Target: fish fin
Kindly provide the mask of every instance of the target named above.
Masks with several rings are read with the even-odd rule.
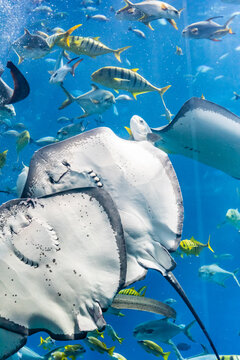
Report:
[[[161,3],[161,6],[162,10],[168,10],[168,8],[165,3]]]
[[[235,276],[240,270],[240,268],[235,269],[233,272]]]
[[[235,279],[236,282],[239,287],[240,287],[240,284],[235,274],[236,273],[240,270],[238,269],[236,269],[232,274],[234,279]]]
[[[117,78],[116,77],[112,79],[118,82],[129,82],[131,81],[127,79]]]
[[[145,296],[146,291],[147,287],[148,286],[142,286],[138,291],[139,295],[144,296]]]
[[[114,90],[118,95],[119,91],[120,90],[115,89]]]
[[[191,327],[193,326],[196,321],[197,320],[194,320],[184,328],[184,333],[192,342],[196,342],[192,337],[191,333],[190,332]]]
[[[151,25],[150,22],[144,22],[144,26],[145,24],[150,30],[154,31],[154,29]]]
[[[74,77],[75,75],[75,70],[78,65],[84,60],[82,59],[78,60],[72,67],[72,68],[71,72]]]
[[[0,359],[3,360],[10,358],[8,357],[14,354],[27,343],[27,336],[21,334],[6,330],[2,328],[0,330],[0,336],[1,340],[0,345]]]
[[[24,35],[31,35],[28,29],[24,28]]]
[[[18,65],[20,65],[24,60],[24,58],[22,56],[17,53],[18,59]]]
[[[219,42],[222,41],[222,40],[214,38],[210,38],[208,39],[215,42]]]
[[[171,86],[172,85],[167,85],[169,86],[166,86],[162,88],[158,89],[158,91],[162,97],[163,95]]]
[[[124,126],[124,127],[130,136],[132,137],[132,132],[130,128],[126,126]]]
[[[100,37],[101,36],[96,36],[98,37],[93,37],[91,38],[97,41],[99,41]]]
[[[146,14],[142,15],[138,20],[138,21],[144,22],[144,20],[148,19],[148,15]]]
[[[149,91],[143,91],[141,92],[132,92],[132,94],[135,100],[137,100],[137,96],[141,94],[147,93]]]
[[[133,6],[134,4],[128,0],[124,0],[127,5],[125,7],[129,6]]]
[[[44,340],[41,336],[40,339],[40,344],[37,346],[41,346],[44,342]]]
[[[49,70],[48,72],[51,76],[52,74],[53,76],[54,72],[53,70]]]
[[[224,24],[225,28],[229,27],[228,26],[233,20],[237,15],[236,13],[235,15],[231,16],[228,21]]]
[[[108,349],[108,353],[111,357],[112,356],[115,349],[115,346],[112,347]]]
[[[136,72],[140,69],[138,68],[135,68],[131,69],[131,71]]]
[[[167,353],[163,353],[163,358],[164,360],[168,360],[168,358],[171,353],[172,352],[165,352]]]
[[[99,88],[97,85],[93,84],[91,84],[92,91],[93,90],[98,90]]]
[[[73,102],[74,102],[75,98],[64,88],[62,84],[60,84],[61,87],[67,96],[67,99],[63,102],[59,108],[59,110],[62,110],[63,109],[69,105]]]
[[[166,19],[177,31],[178,29],[178,28],[175,21],[172,19]]]
[[[185,9],[183,8],[182,8],[178,10],[178,13],[181,14],[181,12]]]
[[[114,54],[117,60],[121,63],[120,54],[124,51],[131,47],[132,46],[125,46],[127,47],[120,48],[116,50],[114,50]]]
[[[229,34],[233,34],[232,35],[237,33],[233,32],[231,28],[229,28]]]
[[[209,236],[207,246],[209,249],[210,250],[213,252],[215,251],[211,248],[210,243],[210,234]]]
[[[69,29],[64,33],[61,35],[64,35],[64,37],[66,40],[67,46],[70,47],[69,37],[72,33],[74,31],[79,27],[83,25],[81,24],[77,24],[79,25],[76,25]]]
[[[213,16],[215,17],[211,17],[204,21],[210,21],[214,19],[221,18],[223,18],[223,16]]]
[[[44,32],[40,31],[36,31],[36,33],[45,38],[48,38],[50,36]]]

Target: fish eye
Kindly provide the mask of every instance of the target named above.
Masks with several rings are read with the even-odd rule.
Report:
[[[153,329],[147,329],[144,331],[148,334],[149,334],[153,333]]]
[[[194,28],[190,31],[193,33],[198,33],[198,28]]]
[[[141,119],[138,121],[142,124],[144,124],[144,121]]]
[[[54,78],[58,75],[57,74],[58,73],[53,74],[53,78]]]

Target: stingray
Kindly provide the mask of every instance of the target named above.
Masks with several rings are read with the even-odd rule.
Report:
[[[60,340],[78,339],[86,336],[86,331],[101,329],[106,325],[102,314],[111,304],[114,297],[123,286],[125,282],[126,270],[126,252],[122,226],[119,214],[111,197],[104,189],[94,188],[82,188],[59,193],[37,199],[18,199],[9,201],[0,207],[0,270],[1,274],[0,289],[0,358],[5,359],[25,344],[28,336],[39,331],[46,331],[53,339]]]
[[[154,269],[160,272],[177,291],[183,299],[197,320],[208,339],[217,357],[217,352],[205,328],[180,285],[172,272],[176,264],[170,253],[176,250],[181,240],[181,236],[183,220],[183,213],[182,196],[176,175],[167,154],[153,146],[148,141],[138,142],[130,141],[119,138],[108,128],[97,128],[66,140],[43,148],[37,151],[31,160],[29,172],[22,196],[27,197],[37,197],[52,194],[58,191],[68,190],[75,187],[103,187],[111,196],[119,212],[124,231],[127,253],[127,270],[125,286],[145,277],[148,269]]]
[[[23,75],[14,64],[10,61],[8,61],[7,64],[7,68],[9,68],[14,82],[14,89],[12,89],[2,80],[1,76],[4,70],[0,69],[0,105],[1,107],[6,105],[15,103],[20,101],[26,98],[29,94],[30,90],[29,85],[27,81]]]
[[[154,142],[157,147],[170,154],[180,154],[198,161],[224,172],[235,178],[240,179],[240,149],[239,145],[240,133],[240,118],[224,108],[212,102],[199,98],[193,97],[185,103],[170,124],[157,128],[151,128],[153,134],[148,134],[148,139]]]

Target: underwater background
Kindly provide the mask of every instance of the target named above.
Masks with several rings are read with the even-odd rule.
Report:
[[[62,16],[49,16],[31,12],[38,5],[31,0],[0,0],[1,47],[0,52],[0,64],[4,69],[8,60],[17,65],[18,59],[11,47],[12,42],[22,35],[25,27],[31,32],[48,28],[60,27],[66,30],[77,24],[83,24],[75,33],[81,36],[99,37],[102,42],[115,49],[130,45],[132,47],[121,54],[122,66],[130,69],[139,67],[139,73],[157,87],[172,85],[163,98],[172,114],[177,114],[183,103],[193,96],[201,97],[201,95],[240,116],[240,102],[232,100],[234,91],[239,92],[240,74],[239,70],[240,56],[240,17],[236,17],[231,25],[235,35],[228,35],[220,42],[185,39],[181,36],[181,32],[188,24],[215,16],[224,16],[218,23],[223,23],[235,12],[240,10],[240,5],[224,3],[220,0],[202,1],[197,0],[189,1],[173,0],[169,3],[178,9],[185,8],[177,21],[178,31],[166,23],[153,22],[154,31],[137,22],[119,21],[110,7],[116,10],[124,6],[124,2],[117,0],[103,0],[98,4],[91,4],[97,10],[93,13],[106,15],[111,21],[104,23],[86,19],[87,10],[81,0],[61,1],[45,1],[42,5],[50,6],[55,14],[62,12]],[[212,247],[216,254],[232,254],[231,258],[215,259],[213,253],[204,248],[199,257],[192,256],[176,257],[177,266],[174,272],[206,327],[215,344],[219,354],[240,354],[240,289],[232,278],[228,279],[224,287],[200,279],[198,275],[199,266],[217,263],[226,270],[233,272],[239,267],[240,235],[235,228],[227,224],[221,227],[217,226],[224,221],[226,212],[230,208],[236,209],[240,206],[240,182],[224,173],[182,156],[169,155],[177,175],[182,192],[184,204],[184,225],[182,239],[190,239],[193,235],[199,242],[206,243],[210,234]],[[71,118],[82,115],[80,107],[75,103],[63,110],[57,109],[65,99],[65,95],[59,86],[50,84],[48,71],[53,69],[55,63],[47,59],[57,59],[60,50],[54,48],[52,52],[44,58],[32,60],[27,59],[18,66],[27,79],[31,88],[30,95],[25,100],[15,105],[16,117],[14,121],[24,123],[32,139],[38,139],[45,136],[55,136],[62,125],[56,122],[61,115]],[[137,96],[137,101],[120,102],[102,114],[101,121],[95,114],[83,120],[88,130],[100,125],[109,127],[122,138],[129,139],[129,135],[123,126],[129,126],[130,118],[135,114],[140,116],[152,127],[157,127],[167,124],[161,99],[158,93],[153,92]],[[110,314],[104,316],[106,320],[124,340],[121,345],[106,335],[104,340],[107,346],[116,346],[115,351],[130,359],[150,359],[154,356],[146,353],[138,344],[132,333],[136,325],[145,321],[160,318],[156,315],[148,313],[128,310],[123,310],[125,317],[117,317]],[[16,138],[1,135],[7,128],[2,123],[0,138],[0,152],[8,149],[6,165],[1,169],[0,190],[13,189],[23,164],[28,165],[33,154],[39,147],[31,142],[22,150],[17,163]],[[177,301],[173,306],[177,312],[176,324],[188,324],[194,319],[181,299],[159,273],[149,270],[145,279],[135,285],[136,290],[146,284],[146,296],[162,301],[170,297]],[[72,94],[79,95],[91,90],[91,73],[104,66],[120,66],[113,54],[107,54],[93,59],[86,56],[79,56],[84,59],[77,69],[75,77],[67,75],[64,85]],[[198,325],[196,323],[191,330],[192,335],[196,342],[190,342],[182,333],[172,340],[177,344],[183,342],[191,346],[189,350],[182,352],[182,357],[190,357],[202,352],[201,343],[208,345]],[[39,346],[40,336],[47,337],[46,333],[38,333],[28,338],[27,346],[40,354],[47,353]],[[90,360],[110,357],[108,355],[90,351],[85,345],[86,351],[83,357]],[[132,31],[128,31],[129,26],[145,31],[146,39],[137,37]],[[1,204],[17,196],[14,194],[0,193]],[[4,80],[12,87],[12,77],[7,69],[4,73]],[[176,45],[182,48],[183,56],[176,55]],[[164,351],[173,351],[167,344],[160,344]],[[68,342],[56,342],[57,346],[72,343]],[[169,359],[175,359],[176,355],[172,352]],[[205,65],[202,71],[197,70],[200,65]]]

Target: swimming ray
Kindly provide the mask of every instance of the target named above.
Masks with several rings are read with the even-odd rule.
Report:
[[[106,324],[102,314],[111,304],[114,297],[125,283],[126,267],[126,255],[124,238],[119,214],[110,196],[104,189],[94,188],[86,188],[63,192],[40,198],[11,200],[0,207],[0,250],[1,254],[0,265],[1,278],[0,287],[0,333],[1,337],[0,352],[0,358],[5,359],[24,345],[28,336],[40,331],[46,331],[54,340],[70,340],[84,338],[87,331],[103,328]]]
[[[149,268],[159,271],[179,293],[195,317],[208,339],[218,359],[218,354],[200,319],[193,308],[181,287],[171,272],[176,265],[170,253],[176,250],[181,240],[183,217],[183,209],[181,192],[175,172],[167,155],[147,141],[137,142],[125,140],[118,137],[108,128],[97,128],[59,143],[53,144],[41,149],[35,153],[31,161],[29,173],[22,196],[29,197],[50,194],[58,191],[76,187],[97,186],[105,188],[113,198],[119,212],[124,231],[127,253],[127,273],[125,286],[143,278]]]
[[[168,153],[175,154],[180,154],[193,159],[220,170],[240,180],[240,152],[239,148],[240,130],[240,118],[226,109],[212,102],[199,98],[193,97],[185,103],[170,124],[157,128],[151,128],[152,134],[148,135],[148,139],[153,141],[157,147]]]

